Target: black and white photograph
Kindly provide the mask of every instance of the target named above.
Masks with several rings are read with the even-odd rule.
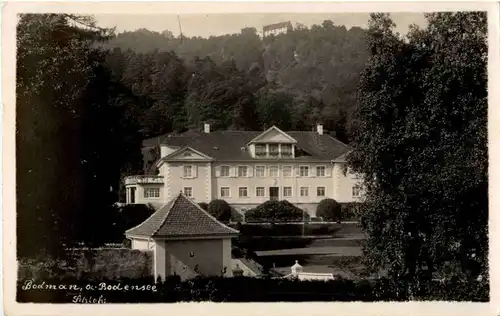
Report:
[[[13,254],[10,278],[16,279],[12,305],[30,306],[34,315],[39,304],[87,305],[210,302],[214,303],[361,302],[490,302],[489,222],[490,204],[488,106],[492,107],[488,67],[492,62],[490,18],[498,19],[498,3],[462,9],[449,9],[392,10],[390,5],[371,6],[365,11],[313,10],[267,11],[245,12],[192,12],[168,10],[137,14],[133,10],[112,12],[62,10],[16,13],[11,33],[15,34],[15,77],[10,78],[16,103],[3,103],[15,116],[11,152],[16,164],[11,166],[14,182],[2,181],[15,195],[12,209],[3,209],[14,216],[10,225]]]

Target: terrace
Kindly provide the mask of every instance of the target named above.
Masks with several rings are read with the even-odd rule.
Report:
[[[142,184],[163,184],[164,182],[163,176],[143,175],[136,175],[134,176],[129,176],[125,178],[125,185]]]

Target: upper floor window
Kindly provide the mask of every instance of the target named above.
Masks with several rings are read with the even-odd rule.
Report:
[[[352,197],[360,197],[361,195],[361,186],[359,185],[354,185],[352,188]]]
[[[270,166],[269,169],[269,176],[272,177],[278,177],[279,175],[279,167],[277,166]]]
[[[147,198],[156,198],[160,197],[160,189],[158,188],[145,188],[144,191],[144,197]]]
[[[230,167],[228,166],[221,166],[220,171],[220,176],[223,177],[229,177],[230,175]]]
[[[309,167],[307,166],[300,166],[299,169],[299,174],[301,177],[305,177],[309,176]]]
[[[291,157],[292,155],[292,145],[290,144],[282,144],[281,147],[281,156],[284,157]]]
[[[292,177],[292,166],[283,166],[282,168],[283,176],[286,177]]]
[[[248,172],[247,167],[248,166],[238,166],[238,177],[247,177]]]
[[[183,177],[185,178],[189,178],[193,176],[193,167],[190,165],[185,165],[183,168]]]
[[[278,156],[279,154],[279,144],[269,144],[269,155],[273,157]]]
[[[264,166],[256,166],[255,171],[257,177],[265,177],[265,173],[266,167]]]
[[[326,173],[326,167],[324,166],[317,166],[316,169],[316,175],[319,177],[325,177]]]
[[[185,187],[184,190],[184,195],[186,195],[188,197],[192,197],[192,188],[190,187]]]
[[[265,144],[256,144],[255,147],[255,155],[258,156],[266,156],[267,153],[266,146]]]

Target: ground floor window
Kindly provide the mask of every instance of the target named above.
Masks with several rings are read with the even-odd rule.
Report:
[[[228,187],[221,187],[221,194],[220,192],[221,197],[230,197],[230,188]]]
[[[240,187],[239,190],[239,197],[248,197],[248,191],[247,187]]]
[[[309,191],[308,189],[310,188],[306,187],[301,187],[300,190],[300,196],[305,197],[309,196]]]
[[[354,185],[352,188],[352,196],[355,197],[360,197],[361,195],[361,187],[358,185]]]
[[[292,195],[292,187],[284,187],[283,190],[283,196],[286,197],[291,197]]]
[[[184,190],[184,195],[186,195],[188,197],[192,197],[192,188],[190,187],[185,187]]]
[[[265,188],[263,187],[257,187],[256,190],[256,196],[259,197],[264,197],[265,195]]]
[[[325,197],[325,187],[317,187],[317,196],[323,197],[324,195]]]
[[[144,197],[147,198],[159,198],[160,196],[160,189],[158,188],[145,188],[144,191]]]

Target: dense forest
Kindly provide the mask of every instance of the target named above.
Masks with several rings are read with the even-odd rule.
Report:
[[[211,123],[214,129],[228,129],[259,130],[275,124],[285,130],[310,130],[319,122],[324,124],[325,129],[346,143],[350,141],[351,117],[356,105],[356,92],[360,74],[366,64],[369,55],[365,30],[355,27],[348,30],[343,26],[337,26],[331,21],[325,21],[320,25],[314,25],[309,29],[299,24],[287,34],[260,38],[255,28],[245,28],[239,33],[207,38],[195,37],[174,37],[170,31],[156,32],[143,29],[119,34],[101,45],[110,51],[106,62],[114,77],[136,95],[142,137],[148,137],[169,132],[199,129],[203,122]]]

